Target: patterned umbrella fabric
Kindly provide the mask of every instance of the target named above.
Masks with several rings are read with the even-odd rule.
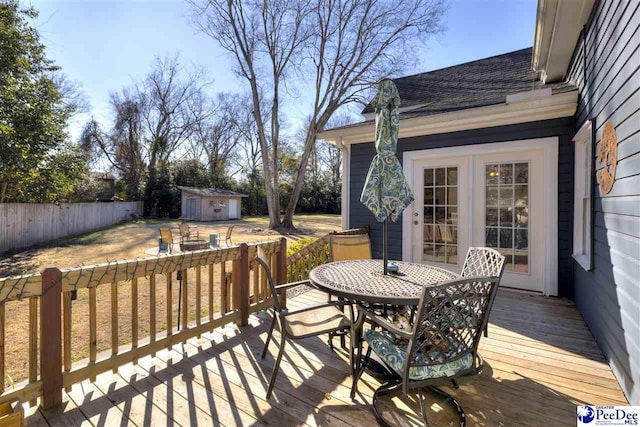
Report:
[[[399,111],[400,99],[396,85],[390,79],[383,79],[378,84],[378,89],[374,101],[376,113],[376,135],[375,144],[377,153],[370,166],[360,200],[374,215],[379,223],[389,219],[396,221],[402,212],[414,199],[413,195],[405,177],[396,153],[399,128]]]

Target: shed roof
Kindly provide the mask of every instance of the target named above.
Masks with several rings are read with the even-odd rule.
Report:
[[[178,188],[182,191],[189,193],[207,197],[248,197],[247,195],[236,192],[230,190],[213,188],[198,188],[194,187],[178,186]]]

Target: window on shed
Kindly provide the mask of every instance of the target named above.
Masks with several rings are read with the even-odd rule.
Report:
[[[225,207],[226,205],[226,200],[219,200],[219,202],[218,203],[220,207]]]
[[[591,121],[586,121],[573,138],[575,150],[574,177],[574,226],[573,249],[573,257],[584,269],[588,271],[592,269],[591,248],[591,225],[592,183],[591,179],[592,173],[592,126]]]

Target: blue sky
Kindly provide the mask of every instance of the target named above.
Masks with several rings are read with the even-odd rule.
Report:
[[[209,37],[196,31],[189,22],[189,4],[182,0],[141,1],[98,1],[22,0],[25,5],[32,4],[41,14],[35,23],[48,50],[48,54],[63,70],[70,79],[79,83],[91,106],[91,114],[104,123],[109,121],[109,93],[142,79],[149,70],[155,56],[180,54],[181,61],[205,67],[214,82],[211,91],[242,92],[246,85],[232,73],[233,60]],[[536,0],[450,0],[450,7],[446,17],[447,31],[443,36],[415,49],[420,58],[419,64],[406,74],[423,72],[527,47],[533,44]],[[297,106],[286,110],[289,123],[294,123],[308,114]],[[76,118],[70,129],[72,137],[76,137],[88,114]]]

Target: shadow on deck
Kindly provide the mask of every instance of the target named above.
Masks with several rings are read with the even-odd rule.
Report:
[[[347,425],[372,427],[377,424],[370,409],[370,402],[378,381],[365,375],[360,385],[360,394],[354,403],[348,398],[351,384],[347,352],[339,349],[334,354],[324,339],[312,338],[300,341],[287,348],[272,401],[267,402],[264,397],[277,350],[278,334],[265,361],[259,357],[268,327],[268,317],[264,314],[251,317],[249,326],[241,329],[231,325],[156,354],[120,368],[117,373],[100,374],[94,384],[86,381],[66,392],[64,406],[51,411],[29,410],[25,425],[94,425],[98,426],[137,425],[217,425],[232,426]],[[576,425],[576,404],[606,405],[627,404],[626,400],[592,336],[574,305],[568,300],[500,290],[492,314],[488,337],[481,340],[480,351],[486,361],[485,370],[481,375],[461,381],[460,390],[446,389],[456,396],[466,411],[469,425]],[[318,291],[311,291],[288,301],[291,308],[324,301],[326,297]],[[408,396],[393,400],[404,413],[409,424],[419,425],[412,412],[417,404]],[[451,425],[455,419],[434,401],[433,425]]]

